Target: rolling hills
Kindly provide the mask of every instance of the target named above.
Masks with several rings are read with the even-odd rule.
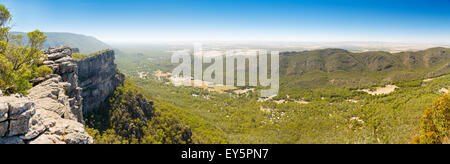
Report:
[[[420,51],[410,52],[393,53],[378,51],[374,51],[359,53],[354,53],[340,49],[327,49],[299,52],[286,52],[281,54],[280,61],[281,73],[284,79],[293,85],[305,85],[310,88],[318,85],[316,84],[327,85],[343,85],[347,86],[362,85],[370,83],[388,82],[405,81],[438,76],[450,73],[449,65],[450,61],[450,49],[438,47]],[[311,83],[315,85],[307,85]]]
[[[68,46],[74,48],[79,48],[80,52],[83,53],[88,54],[100,51],[106,49],[111,48],[110,46],[103,42],[91,36],[87,36],[79,34],[68,33],[52,32],[45,32],[47,39],[44,45],[44,49],[51,47]],[[20,32],[13,32],[13,34],[20,34],[25,37],[23,41],[26,43],[27,41],[26,33]]]

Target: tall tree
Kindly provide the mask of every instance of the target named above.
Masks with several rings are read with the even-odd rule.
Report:
[[[46,39],[46,37],[43,32],[36,30],[27,34],[29,41],[23,44],[22,40],[23,36],[19,35],[14,35],[9,32],[11,28],[9,25],[12,17],[8,9],[4,5],[0,4],[0,89],[4,91],[6,94],[19,93],[25,93],[32,85],[29,80],[38,76],[42,76],[44,72],[48,73],[49,68],[43,67],[38,67],[44,57],[44,56],[41,50]]]

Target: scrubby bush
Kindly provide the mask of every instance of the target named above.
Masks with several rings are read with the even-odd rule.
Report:
[[[37,68],[35,75],[35,77],[44,77],[53,73],[53,70],[50,68],[46,66],[41,66]]]
[[[80,53],[73,53],[72,56],[72,58],[78,61],[85,59],[88,55]]]
[[[450,124],[450,96],[446,93],[442,98],[440,98],[435,102],[433,106],[427,109],[424,114],[421,118],[420,130],[420,134],[413,139],[412,144],[440,144],[449,142]]]

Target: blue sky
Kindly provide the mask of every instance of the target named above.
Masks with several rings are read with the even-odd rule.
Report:
[[[13,31],[30,31],[37,29],[48,32],[70,32],[94,36],[104,41],[111,42],[127,42],[212,40],[267,41],[378,41],[401,42],[450,42],[450,0],[427,1],[417,0],[402,1],[397,0],[265,0],[0,0],[14,15],[13,26]]]

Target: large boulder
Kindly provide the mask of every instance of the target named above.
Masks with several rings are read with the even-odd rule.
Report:
[[[18,143],[23,143],[22,137],[24,135],[28,132],[30,119],[35,113],[35,104],[31,98],[17,95],[13,95],[6,97],[0,97],[0,143],[7,143],[11,144]]]
[[[35,114],[32,118],[30,123],[31,127],[28,133],[23,138],[31,144],[93,144],[93,138],[87,134],[85,130],[84,125],[76,121],[62,118],[57,113],[41,109],[37,109]]]

